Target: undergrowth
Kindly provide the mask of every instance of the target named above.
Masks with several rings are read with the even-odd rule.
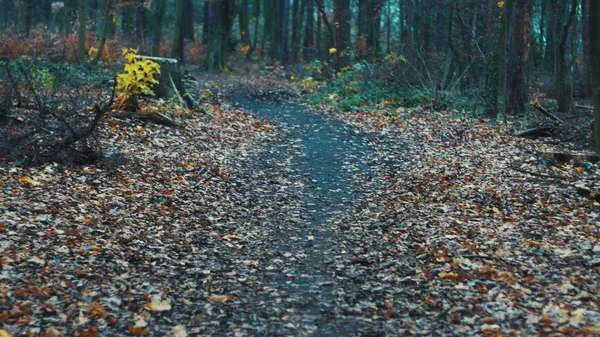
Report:
[[[364,60],[353,62],[336,72],[328,62],[320,61],[313,61],[305,67],[305,76],[298,78],[293,75],[290,79],[307,94],[307,102],[316,105],[325,103],[344,111],[375,111],[392,114],[401,108],[424,108],[438,111],[443,110],[454,110],[470,112],[479,115],[483,114],[484,103],[478,90],[463,91],[459,94],[455,91],[446,91],[414,85],[403,79],[403,65],[406,61],[403,56],[391,53],[381,60],[372,62]]]

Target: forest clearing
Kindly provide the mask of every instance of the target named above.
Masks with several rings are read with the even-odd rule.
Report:
[[[67,0],[0,0],[0,229],[0,336],[539,336],[600,336],[600,165],[597,115],[600,104],[600,3],[587,0],[399,0]]]

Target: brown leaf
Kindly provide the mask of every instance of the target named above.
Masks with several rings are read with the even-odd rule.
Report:
[[[92,302],[88,310],[88,316],[92,318],[97,317],[102,317],[106,315],[107,311],[103,308],[101,304],[97,302]]]
[[[142,328],[134,326],[133,324],[129,324],[128,329],[129,333],[135,336],[144,336],[149,334],[150,333],[146,330]]]
[[[146,302],[146,307],[150,310],[156,312],[166,311],[171,309],[171,304],[169,299],[163,300],[159,297],[158,296],[154,296],[151,300],[151,302]]]
[[[223,302],[232,301],[234,298],[234,296],[230,295],[212,295],[209,299],[210,302],[223,303]]]

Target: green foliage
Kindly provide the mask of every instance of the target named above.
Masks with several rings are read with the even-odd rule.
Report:
[[[43,69],[39,70],[36,70],[32,71],[32,83],[35,88],[40,88],[44,90],[51,90],[54,86],[54,82],[53,77],[48,69]]]
[[[307,69],[313,76],[317,76],[321,77],[325,71],[323,70],[327,70],[328,64],[327,62],[323,62],[319,60],[314,60],[308,65]]]
[[[392,69],[406,62],[405,56],[392,53],[387,54],[380,62],[372,62],[361,60],[344,67],[328,81],[316,81],[315,77],[322,77],[329,72],[327,62],[314,61],[308,65],[307,69],[314,77],[310,76],[295,82],[303,89],[310,89],[311,96],[309,97],[308,102],[315,105],[325,103],[330,104],[343,111],[369,111],[374,110],[393,114],[398,107],[412,108],[417,107],[427,107],[437,110],[455,109],[476,112],[477,108],[483,109],[484,105],[472,97],[478,97],[478,93],[472,93],[467,97],[438,91],[433,94],[430,90],[413,88],[390,76]]]
[[[117,89],[121,92],[123,96],[140,95],[140,94],[149,95],[154,95],[152,87],[159,82],[153,76],[160,74],[160,68],[159,64],[155,62],[142,57],[137,54],[137,50],[129,48],[131,49],[123,50],[123,56],[129,61],[124,66],[124,72],[117,75]]]
[[[304,89],[313,89],[317,88],[318,84],[313,78],[314,77],[307,77],[299,82],[300,87],[301,87]]]

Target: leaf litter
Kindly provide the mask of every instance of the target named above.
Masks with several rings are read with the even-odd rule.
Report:
[[[596,169],[587,165],[583,171],[574,163],[550,163],[536,156],[537,151],[557,151],[555,143],[511,137],[511,125],[495,129],[486,121],[454,118],[450,112],[402,111],[395,117],[373,113],[340,113],[321,106],[320,110],[353,127],[328,119],[302,125],[243,112],[227,103],[230,94],[210,108],[214,119],[192,116],[178,129],[112,120],[102,134],[111,151],[124,153],[130,161],[119,167],[94,166],[71,168],[52,165],[41,168],[0,166],[0,267],[0,335],[176,335],[310,335],[322,333],[350,335],[600,335],[599,283],[600,261],[598,202],[577,192],[583,184],[589,191],[597,191]],[[336,155],[337,172],[329,178],[309,161],[316,156],[304,135],[313,133],[315,141],[331,135],[329,129],[342,129],[344,144]],[[537,176],[509,169],[514,165]],[[306,113],[290,107],[294,115]],[[547,179],[552,174],[566,179]],[[221,90],[214,82],[209,89]]]

